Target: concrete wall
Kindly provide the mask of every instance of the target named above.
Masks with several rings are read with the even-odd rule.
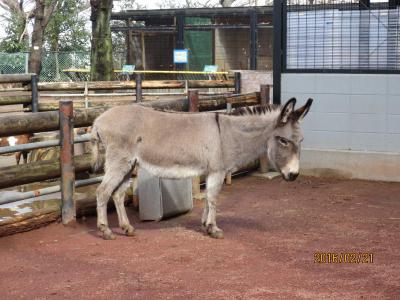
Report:
[[[347,177],[380,180],[400,181],[400,75],[362,74],[282,74],[282,102],[294,96],[298,99],[298,106],[310,97],[314,98],[314,103],[309,114],[303,124],[305,134],[304,149],[314,149],[311,156],[305,152],[302,163],[303,168],[321,172],[336,173]],[[335,157],[334,161],[328,157]],[[335,156],[331,152],[335,150]]]
[[[263,71],[243,70],[233,70],[233,72],[240,72],[241,74],[241,93],[250,93],[261,90],[260,89],[260,85],[263,84],[267,84],[271,86],[272,87],[273,83],[272,72]],[[270,99],[272,99],[272,88],[270,90]]]

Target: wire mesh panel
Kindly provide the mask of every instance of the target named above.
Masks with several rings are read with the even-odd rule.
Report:
[[[22,52],[14,53],[6,53],[0,52],[0,74],[12,74],[27,73],[28,71],[28,59],[27,54]]]
[[[370,3],[366,1],[351,0],[346,2],[334,0],[324,0],[319,2],[298,0],[287,0],[286,5],[287,16],[286,21],[286,61],[286,71],[299,71],[304,70],[329,72],[330,71],[385,71],[400,72],[400,50],[399,43],[400,11],[399,6],[389,7],[388,3]]]

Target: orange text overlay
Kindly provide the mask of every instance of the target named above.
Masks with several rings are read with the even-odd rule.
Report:
[[[315,252],[314,255],[314,263],[373,263],[373,253],[355,252],[345,252],[341,253],[329,252]]]

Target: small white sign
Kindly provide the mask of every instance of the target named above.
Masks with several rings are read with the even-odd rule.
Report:
[[[175,65],[176,64],[184,64],[188,63],[188,50],[186,49],[174,49],[173,57]]]

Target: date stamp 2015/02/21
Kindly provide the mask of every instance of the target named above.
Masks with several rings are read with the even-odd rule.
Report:
[[[373,253],[357,252],[345,252],[341,253],[335,252],[315,252],[314,255],[314,263],[373,263]]]

